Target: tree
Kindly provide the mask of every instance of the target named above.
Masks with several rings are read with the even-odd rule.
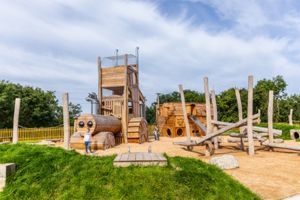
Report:
[[[277,76],[270,80],[265,79],[258,81],[258,82],[256,86],[254,88],[253,102],[254,106],[254,110],[256,113],[259,108],[261,111],[261,117],[262,121],[267,121],[267,114],[268,100],[268,96],[269,90],[273,90],[274,94],[274,121],[278,122],[282,120],[283,120],[283,116],[281,113],[280,107],[279,103],[286,99],[287,95],[285,92],[287,85],[282,76]]]
[[[202,93],[192,90],[184,90],[185,101],[187,102],[196,103],[201,103],[205,102],[205,95]],[[162,94],[159,96],[159,100],[161,104],[168,102],[181,102],[180,93],[176,91],[174,91],[174,92],[166,94]]]
[[[156,104],[154,103],[152,103],[150,107],[146,106],[146,119],[149,125],[150,124],[155,124],[156,110]]]
[[[19,120],[19,125],[26,127],[41,127],[54,126],[59,125],[61,113],[60,108],[58,105],[58,101],[53,91],[44,91],[41,89],[28,86],[24,86],[17,84],[11,83],[7,81],[0,81],[0,128],[11,128],[13,123],[14,103],[16,97],[21,98],[21,104]],[[81,108],[79,104],[71,106],[71,113],[79,114],[81,112]],[[72,119],[72,115],[69,117]]]

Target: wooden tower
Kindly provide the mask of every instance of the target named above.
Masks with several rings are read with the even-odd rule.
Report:
[[[145,119],[145,98],[139,88],[139,49],[137,46],[136,51],[136,55],[129,54],[119,55],[117,50],[115,56],[106,57],[102,59],[98,56],[98,95],[99,105],[98,114],[103,115],[111,115],[120,118],[122,122],[122,134],[123,142],[137,142],[142,143],[148,139],[147,130],[147,123]],[[103,61],[108,61],[113,64],[110,66],[105,65]]]

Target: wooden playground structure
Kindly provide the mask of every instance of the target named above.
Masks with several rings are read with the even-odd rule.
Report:
[[[148,140],[147,125],[145,118],[145,98],[139,88],[139,63],[138,46],[136,49],[136,55],[128,54],[111,56],[103,58],[103,60],[99,57],[98,58],[98,111],[96,115],[86,114],[79,117],[75,122],[74,126],[76,131],[71,138],[71,147],[76,148],[83,148],[83,135],[89,127],[92,132],[92,145],[93,149],[104,149],[112,147],[119,143],[142,143]],[[104,59],[112,62],[113,66],[108,67],[101,64]]]
[[[186,128],[184,122],[184,118],[182,110],[182,106],[181,103],[175,103],[166,103],[157,106],[156,115],[156,123],[161,134],[161,136],[172,137],[177,137],[186,136]],[[194,136],[205,136],[205,129],[206,118],[205,105],[197,103],[188,103],[184,106],[186,106],[187,115],[189,116],[189,126],[193,128],[191,128],[191,134]]]
[[[268,118],[268,128],[263,128],[252,125],[259,122],[260,122],[260,113],[254,114],[253,116],[253,76],[248,76],[248,99],[247,118],[243,119],[242,112],[242,105],[240,95],[238,90],[236,90],[236,94],[239,116],[239,121],[232,123],[218,121],[215,93],[213,90],[209,94],[208,78],[204,77],[204,86],[206,105],[206,127],[205,136],[195,140],[191,140],[190,126],[182,85],[179,85],[179,91],[181,95],[182,108],[186,130],[186,141],[180,142],[174,142],[174,144],[186,146],[188,150],[193,150],[193,146],[200,146],[204,145],[206,148],[205,155],[213,155],[215,150],[219,148],[219,142],[217,137],[235,128],[239,128],[241,132],[232,134],[229,136],[238,138],[240,143],[240,149],[244,150],[245,137],[248,143],[248,154],[251,156],[255,155],[254,140],[258,140],[264,149],[271,150],[275,148],[287,149],[296,151],[300,151],[300,146],[293,146],[285,144],[275,143],[277,142],[274,137],[282,134],[281,130],[273,129],[273,91],[269,91]],[[211,117],[211,102],[212,100],[213,120]]]

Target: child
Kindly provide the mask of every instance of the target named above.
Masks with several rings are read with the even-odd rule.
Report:
[[[91,146],[91,136],[90,129],[88,128],[86,133],[84,135],[84,141],[86,154],[87,154],[89,149],[90,153],[92,153]]]

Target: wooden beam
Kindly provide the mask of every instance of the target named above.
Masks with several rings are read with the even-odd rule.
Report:
[[[290,113],[288,117],[289,117],[289,125],[293,125],[293,118],[292,120],[293,113],[293,109],[290,109]]]
[[[208,135],[212,132],[211,117],[211,112],[210,97],[209,92],[208,77],[204,77],[204,87],[205,97],[206,113],[206,117],[207,131],[207,135]]]
[[[248,153],[250,156],[254,156],[255,152],[254,148],[253,133],[253,124],[252,126],[253,120],[253,76],[251,75],[252,76],[248,76],[248,102],[247,119],[247,126],[248,144]]]
[[[213,120],[217,121],[218,119],[217,107],[216,98],[215,92],[213,89],[211,92],[212,101],[213,111]],[[218,149],[218,138],[216,137],[212,140],[214,141],[214,145],[215,149]],[[214,125],[213,128],[213,132],[216,132],[218,129],[216,125]]]
[[[14,115],[13,122],[13,136],[12,141],[15,145],[18,141],[18,132],[19,120],[20,106],[21,100],[20,98],[16,98],[15,101]]]
[[[241,127],[239,126],[244,126],[247,122],[248,124],[248,118],[242,120],[232,124],[228,126],[226,126],[220,129],[214,133],[207,135],[203,137],[198,140],[189,142],[175,142],[172,144],[176,144],[186,146],[192,146],[199,145],[208,140],[212,138],[220,135],[234,128]],[[256,114],[251,118],[256,119],[260,116],[257,114]]]
[[[268,112],[268,128],[269,142],[272,143],[273,143],[274,138],[273,135],[273,92],[271,89],[269,92]]]
[[[191,142],[190,129],[190,128],[187,115],[186,108],[185,99],[183,89],[183,87],[180,83],[179,88],[179,90],[181,98],[182,108],[184,117],[184,121],[186,129],[186,136],[187,142]]]
[[[101,64],[101,59],[100,55],[97,59],[98,73],[98,100],[99,102],[98,109],[97,113],[101,115],[102,113],[102,78],[101,74],[102,76],[101,71],[102,71]]]
[[[69,111],[69,97],[68,93],[63,93],[62,102],[63,100],[63,114],[64,130],[64,148],[68,150],[69,149],[70,141],[70,128]]]
[[[128,124],[128,82],[128,76],[127,72],[128,68],[128,54],[125,54],[124,61],[125,65],[125,69],[124,73],[125,80],[123,96],[123,115],[122,119],[123,123],[123,129],[124,141],[126,145],[128,142],[127,138]]]
[[[270,143],[266,141],[266,142],[263,143],[264,146],[266,146],[274,148],[289,149],[289,150],[300,151],[300,146],[294,146],[286,144],[282,144]]]
[[[239,90],[237,89],[235,89],[235,93],[237,101],[238,109],[238,116],[239,120],[242,120],[243,118],[242,104]],[[244,150],[244,142],[241,138],[240,143],[241,145],[240,146],[241,150]],[[244,134],[243,133],[244,128],[241,127],[239,128],[240,134]]]

